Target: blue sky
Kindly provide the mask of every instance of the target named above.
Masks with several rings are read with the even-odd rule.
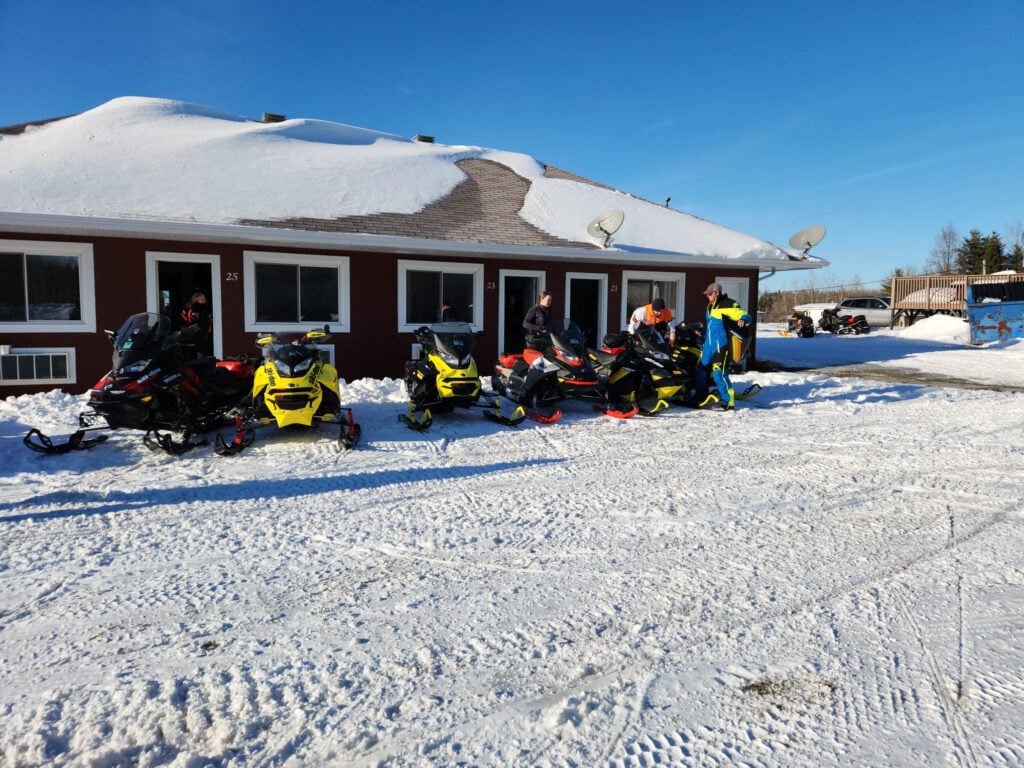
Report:
[[[845,2],[553,2],[269,2],[250,0],[94,2],[0,0],[0,126],[85,111],[120,95],[181,99],[257,119],[264,111],[344,123],[405,135],[431,134],[440,142],[513,150],[649,199],[780,244],[801,228],[822,223],[829,233],[812,252],[833,262],[826,272],[777,275],[763,289],[806,284],[863,281],[867,293],[896,267],[923,268],[940,229],[950,223],[964,236],[971,229],[1008,236],[1024,222],[1024,59],[1020,53],[1024,0]]]

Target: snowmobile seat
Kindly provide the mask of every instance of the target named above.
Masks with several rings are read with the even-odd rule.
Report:
[[[628,338],[625,332],[607,333],[602,340],[602,347],[609,350],[615,349],[619,349],[620,351],[625,348],[628,342]]]
[[[499,356],[498,361],[499,365],[505,368],[513,368],[516,362],[523,359],[522,354],[507,354]]]

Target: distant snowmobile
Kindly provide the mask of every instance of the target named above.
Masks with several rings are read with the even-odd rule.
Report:
[[[870,327],[864,315],[839,315],[836,310],[824,309],[818,324],[822,330],[839,335],[853,334],[858,335],[869,333]]]

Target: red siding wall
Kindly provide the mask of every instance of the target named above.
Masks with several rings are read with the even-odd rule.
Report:
[[[221,274],[213,276],[220,286],[223,351],[225,357],[256,352],[256,334],[244,332],[243,250],[301,253],[329,253],[325,248],[296,249],[125,238],[84,238],[61,236],[47,237],[0,233],[0,239],[24,239],[90,242],[94,250],[97,334],[39,333],[3,334],[0,343],[23,347],[75,346],[77,357],[77,384],[67,388],[76,393],[87,391],[110,367],[111,347],[102,330],[118,328],[126,317],[146,309],[145,255],[147,251],[219,255]],[[350,259],[351,334],[338,333],[333,340],[340,375],[346,379],[400,377],[414,340],[412,334],[395,331],[398,314],[398,264],[399,254],[339,252]],[[473,351],[485,376],[498,353],[499,269],[546,270],[546,288],[556,296],[555,311],[563,311],[566,271],[608,274],[609,285],[620,286],[608,295],[608,330],[616,330],[620,324],[623,265],[549,261],[485,260],[484,269],[485,287],[483,312],[484,332]],[[757,288],[756,270],[686,269],[685,321],[703,320],[705,302],[701,290],[718,275],[731,273],[750,278],[752,296],[736,297],[752,314]],[[0,396],[50,390],[53,386],[0,386]],[[480,263],[482,259],[443,257],[438,261]],[[629,263],[629,270],[659,271],[640,263]],[[678,272],[678,268],[662,271]]]

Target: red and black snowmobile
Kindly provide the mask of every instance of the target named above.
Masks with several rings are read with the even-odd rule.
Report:
[[[858,335],[870,333],[870,327],[864,315],[839,315],[837,311],[832,309],[824,309],[818,323],[819,327],[823,330],[838,335]]]
[[[117,332],[105,331],[114,346],[111,370],[94,385],[89,394],[90,409],[79,415],[79,428],[65,443],[56,443],[37,429],[30,430],[23,441],[27,447],[42,453],[53,454],[89,448],[107,439],[107,435],[92,435],[99,430],[131,429],[144,431],[143,440],[148,447],[176,455],[209,442],[204,439],[194,440],[192,436],[209,432],[234,422],[226,415],[251,393],[256,359],[221,360],[206,356],[197,356],[191,337],[198,329],[188,328],[172,333],[170,318],[154,313],[139,313],[128,318]]]
[[[633,415],[610,408],[604,385],[588,356],[584,333],[572,319],[564,318],[559,328],[544,334],[530,333],[527,339],[527,347],[521,355],[507,355],[500,357],[492,381],[494,389],[525,408],[527,416],[541,421],[555,421],[562,415],[556,404],[563,400],[579,400],[593,402],[599,410],[621,417]]]

